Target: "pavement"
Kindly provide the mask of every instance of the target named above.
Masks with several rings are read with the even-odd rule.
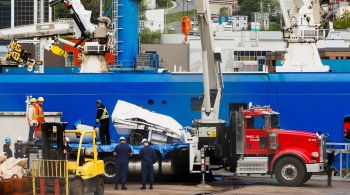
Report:
[[[193,1],[195,0],[191,0],[190,2],[186,0],[176,0],[176,7],[169,9],[168,9],[166,13],[169,14],[169,13],[173,13],[185,11],[187,10],[187,6],[188,6],[188,10],[194,9],[194,5]]]
[[[313,178],[305,184],[299,187],[285,187],[278,184],[275,179],[268,177],[230,177],[223,180],[207,183],[211,186],[205,187],[197,187],[197,183],[183,183],[179,182],[175,183],[163,183],[158,181],[155,185],[153,190],[140,190],[140,184],[136,183],[127,184],[128,190],[124,191],[120,190],[117,191],[113,189],[114,184],[105,184],[105,195],[119,194],[126,195],[144,194],[145,195],[177,195],[218,194],[223,195],[246,194],[262,195],[269,194],[301,194],[307,195],[318,194],[316,195],[330,194],[341,195],[350,194],[350,180],[344,181],[338,180],[332,181],[332,187],[327,187],[327,181],[321,178]]]

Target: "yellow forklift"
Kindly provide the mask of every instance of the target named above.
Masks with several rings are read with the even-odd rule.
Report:
[[[42,151],[38,159],[32,160],[33,193],[35,195],[39,189],[41,195],[42,193],[53,191],[57,194],[64,192],[65,194],[80,195],[89,192],[94,192],[95,195],[104,195],[104,183],[103,179],[104,171],[104,161],[98,159],[98,154],[96,142],[96,132],[93,130],[65,130],[67,123],[55,123],[43,123],[42,128]],[[69,142],[67,138],[74,137],[80,142],[74,144]],[[83,143],[87,140],[90,140],[90,143]],[[70,147],[70,145],[74,145],[74,147]]]

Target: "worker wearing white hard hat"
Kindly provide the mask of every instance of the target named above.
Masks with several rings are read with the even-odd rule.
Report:
[[[29,130],[28,141],[30,144],[33,140],[34,132],[35,128],[38,124],[38,114],[36,109],[37,99],[35,98],[30,98],[29,101],[30,103],[27,108],[27,114],[26,112],[27,119],[29,126]]]
[[[154,149],[151,147],[150,147],[147,139],[143,139],[142,142],[142,143],[144,147],[140,149],[139,155],[141,159],[141,167],[142,181],[142,185],[140,189],[146,189],[146,183],[149,182],[150,186],[149,185],[149,189],[153,189],[154,179],[154,170],[153,165],[157,160],[156,154]]]
[[[120,137],[119,141],[121,142],[115,147],[113,154],[117,159],[116,162],[116,173],[115,186],[115,190],[118,190],[118,183],[121,178],[122,187],[121,188],[122,190],[126,190],[127,189],[126,185],[127,175],[128,171],[129,157],[132,153],[131,147],[126,143],[126,141],[125,137]]]
[[[17,158],[22,158],[24,157],[23,150],[23,139],[22,137],[18,137],[17,140],[18,141],[14,144],[15,150],[14,157]]]
[[[35,107],[36,109],[37,114],[38,112],[38,120],[37,118],[38,124],[35,129],[35,136],[36,138],[40,138],[41,131],[41,127],[44,122],[45,122],[44,113],[43,105],[44,99],[43,97],[40,97],[37,99],[37,103]]]

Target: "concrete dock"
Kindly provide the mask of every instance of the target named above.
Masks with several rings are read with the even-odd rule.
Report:
[[[129,183],[127,186],[129,190],[114,190],[114,184],[109,184],[105,185],[105,195],[111,195],[115,194],[132,195],[140,194],[149,195],[186,195],[209,194],[220,194],[224,195],[243,194],[265,195],[266,194],[293,194],[306,195],[315,194],[320,195],[325,194],[350,194],[350,180],[341,181],[337,180],[332,180],[332,187],[327,187],[327,182],[324,177],[320,178],[318,177],[314,178],[305,184],[299,187],[285,187],[280,185],[272,178],[262,177],[258,178],[246,177],[242,177],[238,178],[225,178],[224,180],[207,183],[212,187],[198,188],[195,183],[156,183],[154,190],[140,190],[140,184],[136,183]]]

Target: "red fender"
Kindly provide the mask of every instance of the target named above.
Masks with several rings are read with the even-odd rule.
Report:
[[[294,156],[300,159],[301,160],[306,164],[311,163],[311,158],[305,150],[301,148],[288,148],[283,150],[282,150],[277,153],[273,158],[270,165],[269,170],[270,171],[272,172],[275,165],[275,164],[278,160],[279,159],[284,156]]]

